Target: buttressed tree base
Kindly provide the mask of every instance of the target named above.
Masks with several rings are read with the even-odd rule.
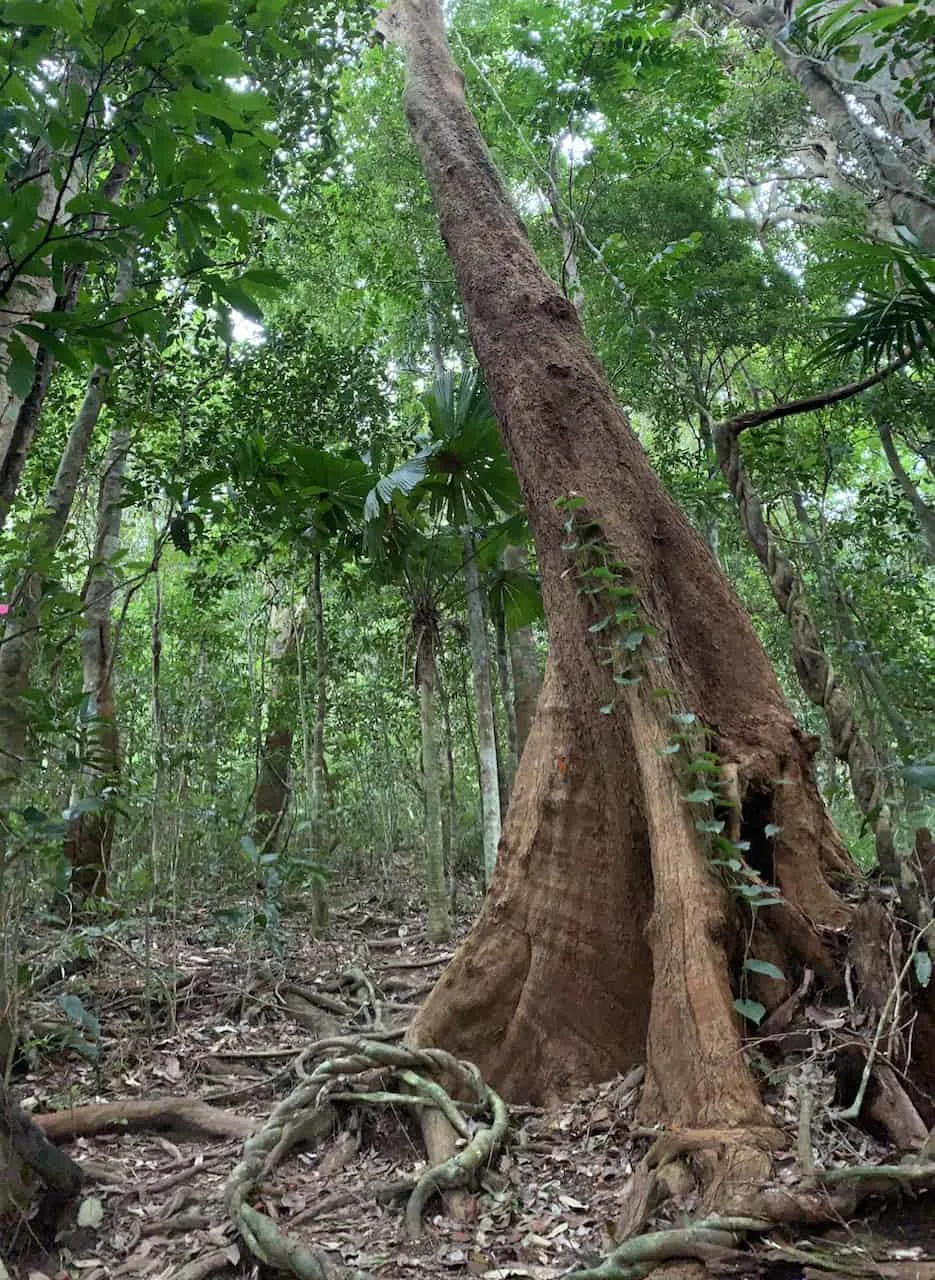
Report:
[[[542,269],[488,155],[450,53],[436,0],[398,0],[378,20],[382,35],[402,48],[406,61],[405,111],[430,187],[479,360],[529,511],[540,568],[550,636],[549,666],[501,840],[498,868],[481,915],[412,1025],[411,1038],[472,1059],[509,1098],[540,1102],[645,1061],[644,1119],[664,1125],[738,1132],[710,1173],[721,1189],[769,1169],[770,1123],[742,1051],[742,1025],[733,1003],[743,993],[772,1010],[791,994],[807,967],[825,987],[839,984],[851,908],[838,893],[856,872],[824,808],[810,768],[815,745],[798,727],[744,609],[708,549],[664,490],[583,335],[576,310]],[[711,836],[720,823],[746,851],[745,868],[779,891],[774,903],[751,914],[711,863]],[[689,753],[716,769],[718,802],[707,816],[685,798],[693,785]],[[742,962],[752,955],[784,976],[752,975],[741,992]],[[599,605],[608,598],[625,602],[626,636]],[[694,726],[695,747],[685,733],[676,752],[676,725]],[[615,646],[634,655],[629,667],[614,659]]]

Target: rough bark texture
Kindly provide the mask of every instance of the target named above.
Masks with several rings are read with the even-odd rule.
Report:
[[[480,780],[485,881],[489,886],[494,873],[501,830],[501,814],[499,780],[485,613],[473,532],[467,528],[463,534],[463,557],[466,585],[468,622],[476,711]]]
[[[517,761],[521,759],[532,724],[542,684],[542,679],[535,636],[531,626],[526,626],[509,633],[508,638],[514,698],[514,707],[516,723]],[[515,572],[526,572],[528,568],[528,558],[524,548],[510,546],[505,553],[506,568]]]
[[[703,542],[665,493],[583,336],[575,309],[540,268],[520,222],[505,195],[464,99],[463,79],[448,54],[439,10],[428,0],[402,0],[380,17],[381,29],[404,47],[407,59],[406,113],[425,168],[466,311],[472,338],[531,517],[550,631],[550,658],[534,724],[518,772],[495,879],[479,920],[414,1023],[412,1036],[470,1057],[509,1096],[538,1099],[647,1059],[646,1115],[687,1125],[764,1123],[757,1093],[743,1060],[728,963],[734,918],[725,891],[708,867],[674,769],[656,750],[666,739],[668,710],[692,710],[706,728],[725,765],[735,764],[745,833],[766,877],[781,886],[786,904],[760,913],[757,954],[780,954],[792,982],[805,962],[830,979],[836,966],[820,929],[841,930],[849,918],[829,879],[850,867],[810,776],[810,754],[746,614]],[[572,491],[585,497],[588,515],[638,591],[642,619],[656,629],[645,676],[602,715],[615,690],[589,597],[579,594],[555,500]],[[782,828],[774,842],[764,832],[769,821]],[[675,692],[655,698],[656,681]]]
[[[100,807],[80,812],[70,823],[63,848],[71,869],[71,892],[80,902],[91,896],[106,897],[107,875],[114,835],[116,812],[113,804],[120,781],[119,735],[114,691],[111,610],[114,582],[113,558],[119,549],[123,483],[130,438],[126,428],[116,427],[111,434],[100,485],[94,557],[85,592],[84,626],[81,639],[84,705],[84,760],[73,798],[73,804],[95,799]]]
[[[517,764],[517,743],[515,701],[510,668],[509,648],[505,616],[502,606],[495,609],[496,661],[500,697],[506,740],[506,750],[501,761],[501,812],[506,813]]]

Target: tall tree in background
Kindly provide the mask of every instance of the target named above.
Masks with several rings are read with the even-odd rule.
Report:
[[[428,412],[431,443],[426,458],[427,475],[425,485],[432,514],[443,518],[460,533],[476,708],[485,873],[488,885],[494,873],[501,828],[501,815],[496,740],[486,615],[481,577],[477,561],[477,527],[480,522],[490,522],[515,509],[518,497],[515,479],[498,434],[487,393],[477,372],[465,370],[460,376],[443,370],[422,399]]]
[[[65,840],[65,854],[71,868],[71,893],[79,903],[90,896],[106,897],[107,875],[113,843],[121,767],[115,690],[112,606],[115,582],[115,559],[120,546],[124,478],[130,446],[129,430],[120,422],[111,431],[100,480],[94,552],[84,594],[84,624],[81,637],[81,651],[83,682],[82,729],[84,735],[82,768],[75,786],[68,829]]]
[[[285,827],[292,789],[292,756],[296,722],[298,647],[302,642],[304,627],[304,605],[297,610],[290,602],[274,601],[271,606],[266,664],[266,692],[263,735],[254,803],[255,818],[253,840],[261,859],[266,854],[270,864],[284,847]]]

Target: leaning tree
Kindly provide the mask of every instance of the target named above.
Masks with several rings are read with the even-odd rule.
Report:
[[[645,1061],[644,1118],[664,1125],[719,1131],[706,1170],[720,1189],[766,1174],[774,1132],[742,1050],[743,1032],[735,1004],[740,994],[772,1010],[791,994],[806,967],[830,988],[839,983],[852,908],[840,892],[855,870],[829,820],[811,770],[815,745],[798,727],[744,609],[712,555],[664,490],[583,335],[576,310],[542,269],[489,157],[465,98],[463,76],[451,58],[437,0],[395,0],[379,19],[380,34],[403,48],[406,66],[405,108],[456,275],[470,333],[526,501],[537,550],[550,636],[548,670],[503,832],[497,872],[478,921],[415,1020],[410,1036],[474,1060],[507,1096],[538,1101]],[[740,991],[740,973],[751,956],[782,978],[752,975],[750,989]]]

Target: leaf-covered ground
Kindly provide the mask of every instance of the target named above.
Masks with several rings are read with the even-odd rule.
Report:
[[[146,929],[123,920],[82,932],[37,937],[32,964],[46,984],[25,1010],[27,1054],[14,1081],[16,1094],[31,1111],[59,1110],[88,1103],[194,1095],[226,1113],[261,1118],[294,1087],[306,1051],[316,1040],[345,1036],[386,1036],[404,1024],[451,952],[427,943],[414,906],[392,909],[377,902],[349,904],[335,915],[327,942],[309,939],[301,912],[289,913],[269,935],[251,925],[251,908],[221,917],[206,912]],[[295,1149],[262,1183],[254,1202],[287,1234],[326,1251],[336,1265],[389,1277],[460,1276],[552,1278],[594,1262],[616,1242],[633,1172],[654,1136],[634,1123],[640,1078],[637,1073],[587,1090],[560,1110],[513,1109],[510,1143],[485,1172],[468,1218],[454,1221],[433,1201],[421,1241],[406,1239],[401,1198],[384,1190],[425,1165],[418,1123],[392,1106],[343,1107],[335,1133]],[[68,1149],[91,1172],[77,1224],[65,1229],[39,1275],[101,1280],[128,1275],[169,1280],[261,1275],[225,1213],[224,1183],[239,1158],[243,1141],[194,1132],[183,1118],[158,1133],[118,1122],[112,1131],[75,1139]],[[840,1224],[833,1257],[792,1237],[767,1236],[756,1250],[719,1259],[711,1275],[780,1277],[872,1274],[911,1280],[935,1280],[935,1234],[924,1197],[891,1209],[875,1236],[864,1221]],[[793,1185],[801,1178],[795,1145],[805,1088],[816,1100],[810,1136],[817,1165],[878,1162],[885,1154],[870,1136],[830,1118],[832,1081],[824,1069],[830,1042],[844,1011],[806,1008],[798,1054],[769,1082],[770,1105],[791,1139],[777,1176]],[[699,1207],[687,1196],[665,1210],[669,1224]]]

